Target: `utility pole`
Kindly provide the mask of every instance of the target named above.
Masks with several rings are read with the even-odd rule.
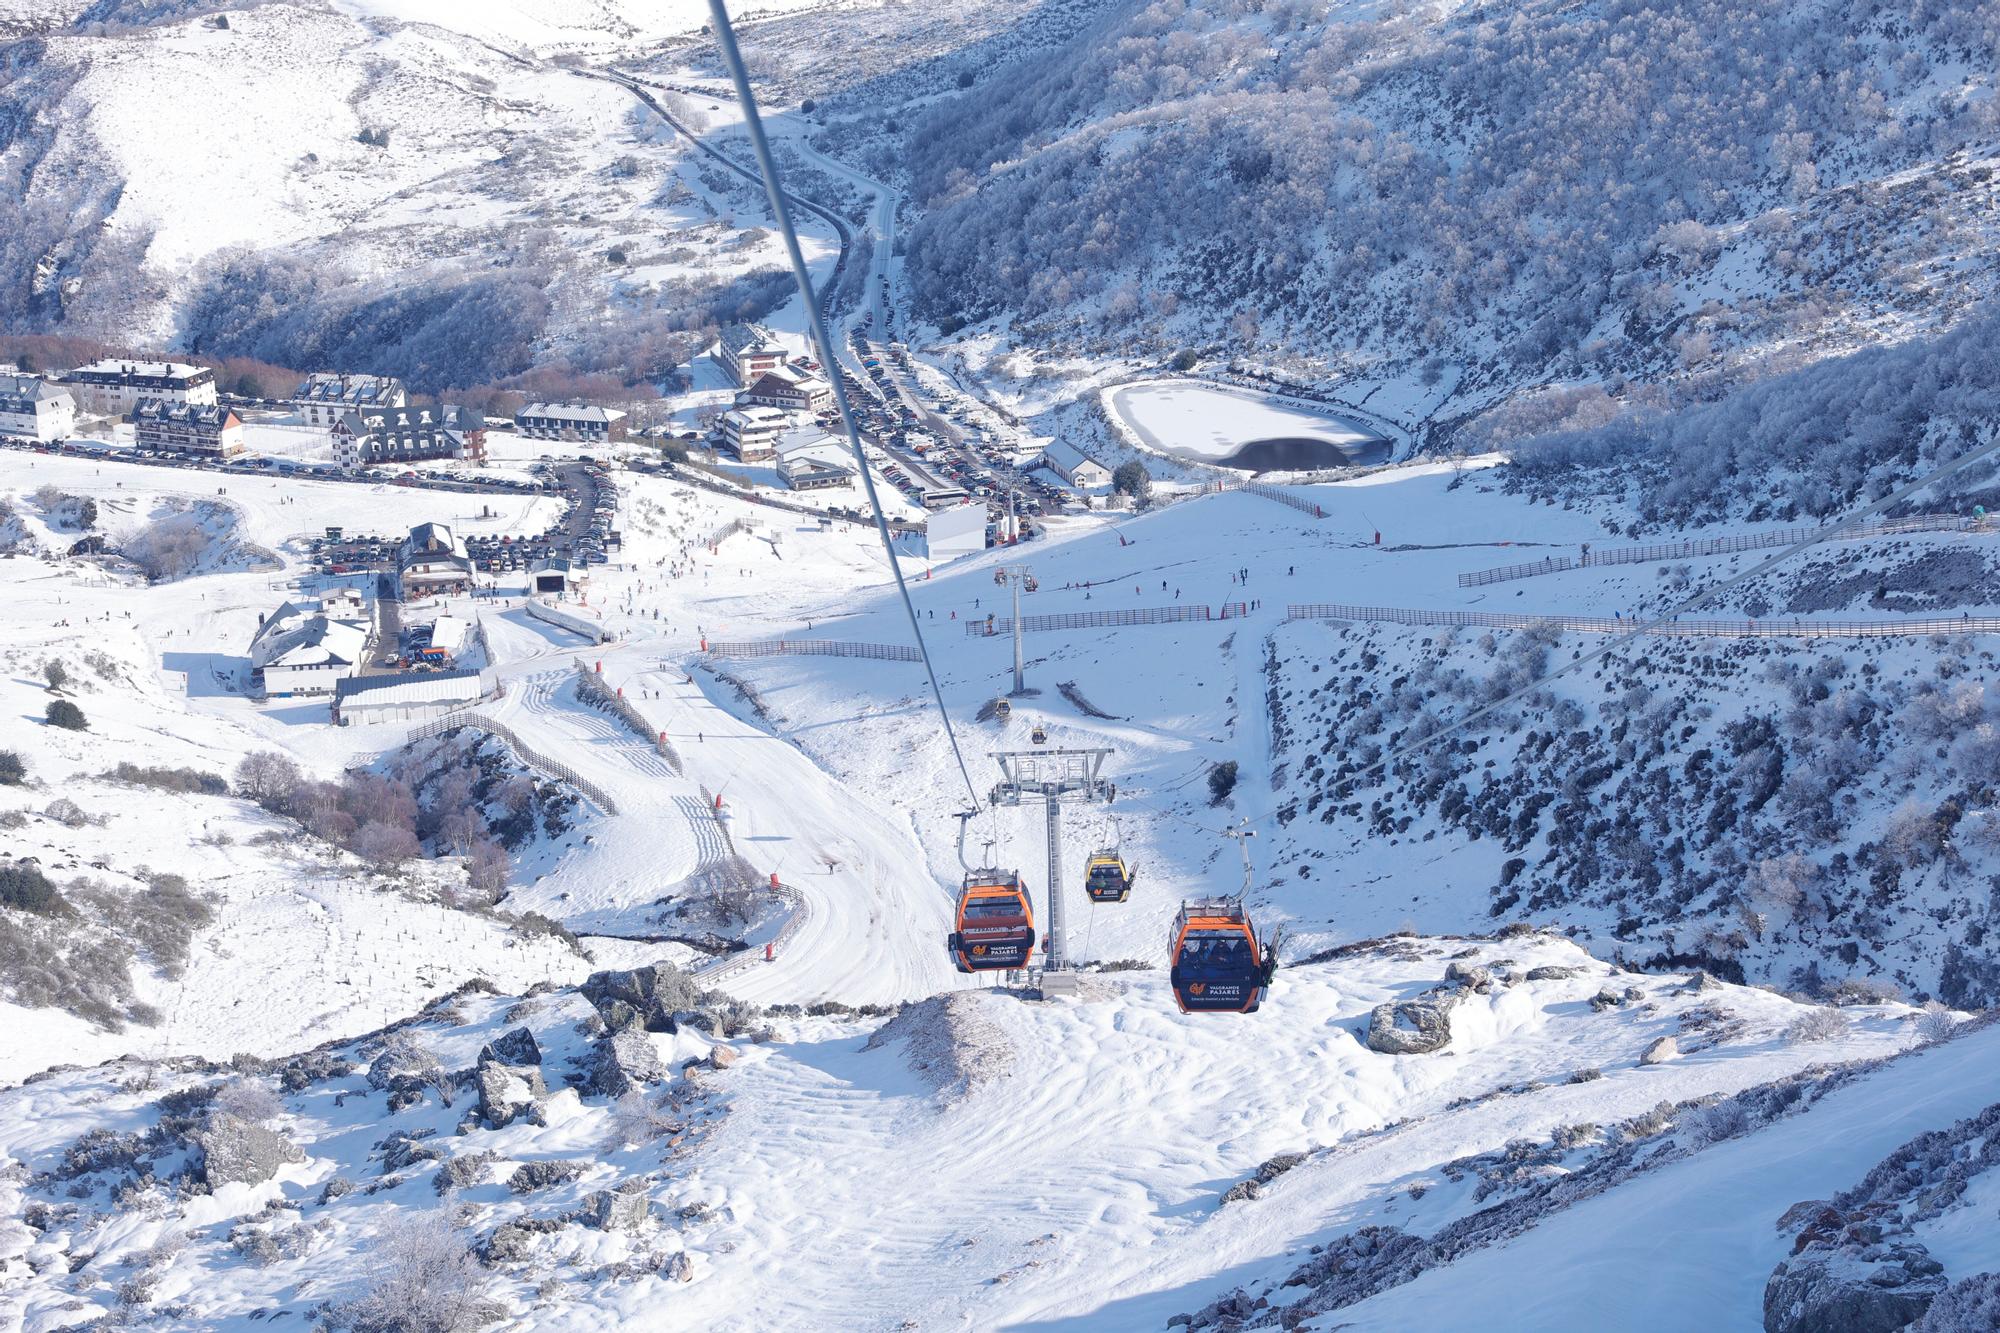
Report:
[[[1011,585],[1012,603],[1013,684],[1010,695],[1017,697],[1027,694],[1024,679],[1023,636],[1020,600],[1023,583],[1032,592],[1038,585],[1031,572],[1024,563],[998,566],[995,572],[997,581],[1004,581]]]
[[[1002,772],[1002,781],[993,788],[989,801],[995,806],[1017,807],[1038,802],[1045,807],[1047,847],[1046,954],[1042,988],[1045,995],[1075,993],[1075,979],[1069,968],[1065,930],[1061,859],[1061,808],[1064,803],[1112,802],[1116,786],[1101,777],[1102,766],[1112,751],[1108,748],[993,752]]]

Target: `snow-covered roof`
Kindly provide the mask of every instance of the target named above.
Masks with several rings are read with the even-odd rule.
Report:
[[[212,371],[186,363],[136,361],[107,358],[68,371],[66,378],[82,382],[105,384],[131,384],[146,387],[167,387],[212,380]]]
[[[783,348],[773,333],[766,327],[754,324],[732,324],[721,331],[718,346],[735,356],[747,352],[782,352]]]
[[[336,683],[335,703],[356,700],[368,703],[424,703],[474,699],[484,695],[483,672],[476,669],[424,673],[404,673],[347,678]]]
[[[731,409],[724,414],[725,418],[733,418],[739,428],[746,425],[761,426],[783,425],[791,420],[790,414],[779,408],[764,406],[750,406]]]
[[[351,665],[359,661],[366,645],[367,626],[359,621],[333,617],[308,604],[286,603],[267,619],[251,643],[250,660],[254,668]]]
[[[218,431],[241,425],[240,419],[231,408],[214,404],[194,404],[151,398],[138,401],[132,410],[131,419],[134,423],[169,422]]]
[[[1043,458],[1049,465],[1065,475],[1073,475],[1078,468],[1085,466],[1097,467],[1107,472],[1111,470],[1082,452],[1074,446],[1061,441],[1052,441],[1044,449]]]
[[[68,391],[37,376],[20,374],[0,374],[0,411],[31,411],[34,403],[52,401],[70,396]]]
[[[317,372],[309,375],[294,391],[294,401],[316,403],[343,403],[357,407],[368,407],[387,402],[404,394],[404,385],[396,377],[332,372]]]
[[[547,420],[606,425],[625,419],[628,414],[621,410],[579,404],[537,403],[528,405],[516,416],[519,421]]]
[[[812,427],[802,427],[788,432],[776,442],[776,451],[782,458],[802,454],[827,457],[833,461],[839,461],[848,454],[848,446],[842,441],[822,430]]]

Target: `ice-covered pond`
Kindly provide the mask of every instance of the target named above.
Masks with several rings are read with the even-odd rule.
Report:
[[[1390,442],[1361,426],[1297,401],[1219,386],[1181,382],[1147,382],[1113,388],[1108,395],[1112,410],[1150,447],[1170,456],[1252,472],[1308,470],[1382,462],[1390,457]]]

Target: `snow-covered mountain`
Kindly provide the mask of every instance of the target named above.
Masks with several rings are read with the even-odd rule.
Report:
[[[1982,7],[1803,0],[1747,6],[1723,2],[1379,5],[1378,3],[1121,4],[1021,77],[987,80],[906,111],[910,194],[929,211],[911,237],[911,284],[921,313],[949,327],[993,319],[1031,348],[1159,359],[1183,346],[1284,363],[1297,378],[1396,384],[1418,400],[1413,419],[1444,426],[1525,388],[1554,383],[1676,382],[1685,396],[1848,348],[1945,329],[1994,291],[1995,28]]]

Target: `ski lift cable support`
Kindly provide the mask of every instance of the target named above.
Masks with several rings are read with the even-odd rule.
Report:
[[[943,699],[937,675],[909,590],[898,562],[891,533],[860,438],[825,321],[791,216],[747,73],[723,0],[708,0],[718,46],[730,72],[777,226],[784,239],[791,267],[807,317],[807,328],[822,366],[826,367],[842,428],[853,455],[887,561],[924,664],[943,728],[974,810],[983,805],[973,783]]]

